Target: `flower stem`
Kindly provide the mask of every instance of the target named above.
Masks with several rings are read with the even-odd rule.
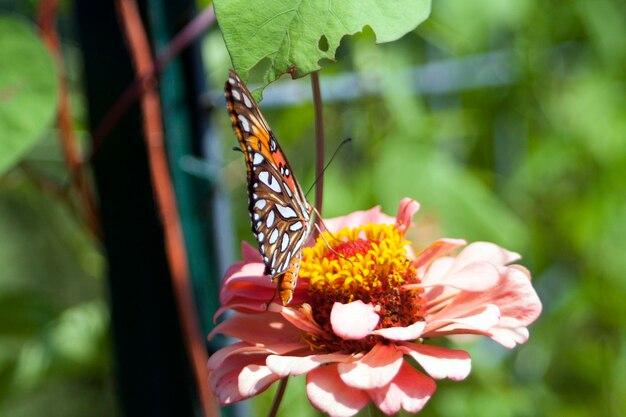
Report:
[[[385,414],[372,403],[370,403],[368,407],[368,413],[370,417],[386,417],[386,414]]]
[[[273,402],[272,401],[272,406],[268,415],[268,417],[275,417],[283,397],[287,384],[288,380],[288,376],[280,380],[279,385],[275,394]]]
[[[312,90],[315,112],[316,148],[316,176],[317,180],[315,186],[315,208],[321,217],[323,202],[323,177],[322,173],[324,168],[324,135],[323,114],[321,94],[319,80],[319,75],[318,71],[311,73]]]

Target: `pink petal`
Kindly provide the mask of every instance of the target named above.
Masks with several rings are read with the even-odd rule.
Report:
[[[277,304],[272,304],[270,307],[270,311],[279,313],[296,328],[304,332],[311,333],[317,335],[324,333],[320,326],[315,322],[310,311],[305,309],[305,306],[301,306],[299,310],[297,310]]]
[[[469,374],[471,370],[471,360],[470,356],[467,352],[429,345],[412,343],[402,343],[403,351],[413,357],[431,377],[438,379],[449,378],[453,380],[461,380],[466,378]]]
[[[492,304],[479,306],[473,310],[467,310],[462,308],[454,309],[445,309],[441,312],[432,316],[431,318],[427,319],[427,327],[424,333],[424,337],[429,337],[434,336],[433,331],[439,331],[448,334],[454,334],[465,333],[467,330],[483,332],[487,331],[498,324],[500,320],[500,311],[498,307]]]
[[[254,365],[249,365],[243,368],[240,373],[238,379],[238,389],[244,398],[250,397],[259,394],[268,388],[270,384],[281,378],[277,375],[272,373],[267,366],[252,364]]]
[[[492,264],[488,262],[476,262],[466,265],[460,269],[444,275],[439,280],[424,283],[404,285],[403,288],[410,289],[422,287],[441,286],[447,286],[466,291],[484,291],[489,289],[496,285],[499,280],[499,273],[496,267]]]
[[[416,413],[420,411],[436,390],[436,386],[433,380],[413,368],[405,362],[397,375],[389,385],[380,388],[367,391],[377,407],[387,415],[392,415],[403,409],[411,413]]]
[[[400,341],[414,340],[420,337],[424,330],[426,325],[425,321],[419,321],[407,327],[395,327],[385,328],[377,330],[372,331],[371,334],[379,335],[389,340]]]
[[[295,376],[304,374],[319,366],[327,363],[344,362],[350,359],[351,355],[340,353],[330,353],[332,354],[310,355],[301,357],[293,356],[268,355],[266,363],[272,372],[282,377],[289,375]]]
[[[369,389],[381,387],[388,384],[396,375],[402,364],[404,354],[392,345],[385,345],[378,343],[366,354],[361,358],[352,362],[344,363],[339,363],[337,367],[340,377],[346,384],[355,388]]]
[[[251,346],[244,343],[237,343],[220,350],[210,357],[208,365],[209,373],[209,386],[216,395],[222,404],[229,404],[245,398],[239,389],[238,380],[241,370],[247,366],[263,364],[268,353],[262,348]]]
[[[504,317],[497,326],[489,330],[489,336],[495,341],[508,348],[512,348],[516,346],[516,344],[523,344],[529,339],[529,332],[526,326],[516,319],[511,317]]]
[[[420,206],[418,202],[410,198],[404,198],[400,203],[396,217],[395,227],[402,233],[404,233],[410,227],[413,215],[418,211]]]
[[[337,335],[346,340],[357,340],[366,337],[375,328],[378,323],[380,318],[371,304],[365,304],[360,300],[345,304],[335,302],[331,311],[330,319],[333,331]]]
[[[274,344],[284,342],[296,342],[301,340],[301,332],[279,315],[265,312],[256,315],[248,314],[237,314],[233,315],[215,327],[209,336],[211,337],[215,334],[220,333],[254,344]]]
[[[243,400],[244,398],[239,391],[237,382],[240,369],[230,370],[226,373],[218,380],[214,384],[210,384],[211,390],[218,400],[221,405],[228,405]]]
[[[345,216],[328,219],[324,219],[324,223],[330,231],[337,232],[345,227],[357,227],[368,223],[377,224],[395,224],[395,218],[380,212],[380,205],[366,211],[355,211]]]
[[[434,260],[427,268],[421,280],[423,284],[431,284],[437,282],[449,272],[451,268],[454,263],[454,258],[450,257],[442,257]]]
[[[276,288],[268,276],[263,275],[264,267],[263,263],[248,263],[240,262],[233,265],[229,270],[229,274],[225,277],[220,293],[220,301],[222,305],[222,309],[231,308],[232,304],[239,303],[244,300],[250,305],[249,309],[253,311],[262,311],[266,310],[266,305],[274,296]]]
[[[513,266],[501,268],[501,280],[497,287],[489,293],[490,299],[501,309],[503,317],[511,317],[517,319],[522,325],[528,325],[535,321],[540,315],[542,308],[541,302],[527,275],[527,270]]]
[[[502,266],[520,259],[522,257],[518,254],[504,249],[495,244],[487,242],[474,242],[461,251],[456,258],[455,266],[461,267],[466,264],[475,262],[484,261],[490,262],[496,266]]]
[[[466,241],[461,239],[455,239],[443,238],[432,243],[421,252],[413,262],[413,265],[418,268],[436,258],[447,254],[458,247],[466,245]]]
[[[468,316],[469,312],[474,312],[487,305],[494,305],[500,310],[500,319],[494,327],[478,326],[474,324],[464,330],[475,330],[482,334],[486,334],[505,346],[509,347],[526,340],[527,330],[522,329],[535,321],[543,307],[530,281],[524,271],[513,267],[500,267],[500,280],[497,285],[488,291],[480,292],[461,292],[455,296],[445,309],[427,318],[428,325],[425,334],[439,335],[443,334],[462,333],[464,329],[458,326],[445,326],[445,319]]]
[[[242,257],[244,262],[249,263],[257,262],[258,263],[262,263],[262,257],[258,249],[254,247],[246,241],[242,241],[241,247]]]
[[[354,415],[370,401],[367,395],[361,390],[353,388],[344,384],[337,373],[337,368],[333,365],[316,368],[307,374],[306,390],[308,398],[316,409],[326,413],[332,417],[350,417]]]

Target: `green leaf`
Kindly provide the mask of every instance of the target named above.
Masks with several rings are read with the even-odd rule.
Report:
[[[251,69],[263,60],[268,60],[269,66],[264,75],[264,84],[269,83],[288,71],[297,78],[320,69],[319,63],[321,59],[333,59],[342,37],[362,31],[365,26],[370,26],[376,36],[376,42],[382,43],[396,40],[415,28],[429,16],[431,0],[400,0],[392,1],[370,0],[311,1],[293,0],[272,0],[253,2],[246,0],[215,0],[216,15],[234,66],[244,80]]]
[[[44,131],[49,127],[56,105],[56,87],[55,68],[44,46],[38,37],[34,27],[26,22],[15,18],[7,17],[0,17],[0,175],[2,175],[23,157],[42,136]]]

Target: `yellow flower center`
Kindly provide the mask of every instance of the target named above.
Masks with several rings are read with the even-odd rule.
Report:
[[[346,304],[358,300],[371,304],[376,308],[380,318],[377,328],[407,326],[423,319],[425,311],[421,296],[422,290],[405,290],[400,286],[420,282],[406,250],[409,243],[394,225],[367,224],[356,228],[344,228],[334,235],[327,232],[318,238],[314,246],[303,250],[303,259],[299,275],[309,280],[308,297],[314,319],[326,332],[327,336],[321,338],[310,334],[304,337],[313,350],[344,351],[357,351],[366,350],[382,339],[377,336],[370,336],[360,341],[346,341],[334,336],[330,322],[330,313],[335,302]]]

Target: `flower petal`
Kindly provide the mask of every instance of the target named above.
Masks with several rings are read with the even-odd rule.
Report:
[[[518,320],[512,317],[503,317],[497,326],[489,330],[489,336],[495,341],[508,348],[512,348],[516,346],[516,344],[523,344],[528,340],[529,336],[528,328]]]
[[[419,254],[413,262],[413,265],[418,268],[436,258],[447,254],[458,247],[466,245],[466,241],[462,239],[458,239],[442,238],[432,243],[419,253]]]
[[[396,220],[395,218],[381,212],[380,206],[376,206],[366,211],[355,211],[345,216],[328,219],[324,219],[324,223],[330,232],[336,232],[345,227],[357,227],[368,223],[377,224],[394,224]]]
[[[259,394],[268,388],[270,384],[281,378],[279,376],[271,372],[267,366],[255,364],[251,364],[243,368],[239,374],[238,381],[238,389],[244,398],[250,397]]]
[[[498,269],[492,264],[484,261],[471,263],[458,270],[443,275],[439,280],[416,284],[409,284],[402,287],[406,289],[421,288],[436,286],[447,286],[466,291],[485,291],[491,288],[497,284],[499,280],[499,274]]]
[[[313,318],[308,304],[304,304],[297,310],[274,303],[269,306],[270,311],[279,313],[294,326],[304,332],[320,335],[323,331]]]
[[[517,253],[506,250],[495,244],[488,242],[474,242],[462,250],[456,258],[455,265],[459,268],[466,264],[474,262],[485,261],[489,262],[497,266],[503,266],[520,259],[522,257]]]
[[[484,332],[488,331],[499,323],[501,317],[499,308],[492,304],[480,306],[470,311],[459,309],[446,309],[427,320],[427,327],[424,333],[424,337],[430,337],[435,335],[435,330],[437,335],[444,334],[456,334],[469,332]]]
[[[366,354],[362,358],[346,363],[339,363],[337,366],[341,379],[348,385],[355,388],[369,389],[381,387],[387,385],[396,375],[402,364],[404,354],[392,345],[385,345],[378,343]]]
[[[389,340],[400,341],[414,340],[420,337],[426,327],[426,323],[423,321],[419,321],[415,323],[406,327],[393,327],[380,329],[372,331],[371,334],[379,335]]]
[[[520,269],[516,267],[499,267],[500,278],[499,283],[488,291],[478,292],[460,291],[444,309],[427,318],[428,325],[425,334],[433,336],[437,335],[461,333],[466,329],[471,333],[478,333],[487,335],[507,347],[512,347],[516,344],[526,342],[528,332],[523,329],[537,319],[542,309],[541,303],[524,269]],[[493,327],[488,328],[488,311],[484,311],[482,315],[486,320],[479,326],[480,310],[489,305],[494,306],[499,310],[500,318]],[[470,323],[447,325],[446,321],[455,322],[454,318],[464,317],[475,316]]]
[[[262,344],[264,345],[285,342],[296,342],[301,340],[301,332],[295,327],[285,320],[282,316],[265,312],[256,315],[248,314],[235,314],[216,326],[208,336],[211,337],[218,333],[226,335],[254,344]]]
[[[346,340],[357,340],[367,336],[375,328],[378,323],[380,318],[378,314],[374,311],[374,307],[370,304],[365,304],[360,300],[345,304],[335,302],[331,311],[330,319],[333,331],[336,335]]]
[[[413,357],[431,377],[438,379],[449,378],[453,380],[461,380],[466,378],[469,374],[471,370],[471,359],[469,354],[462,350],[455,350],[436,346],[413,343],[402,343],[403,351]]]
[[[375,404],[380,410],[389,415],[394,414],[403,409],[411,413],[416,413],[420,411],[436,390],[436,386],[433,380],[413,368],[405,362],[397,375],[389,385],[380,388],[367,391]]]
[[[223,348],[211,356],[208,361],[209,377],[209,386],[218,398],[221,404],[228,404],[245,399],[244,395],[240,392],[238,380],[240,372],[244,367],[252,365],[263,365],[268,354],[264,348],[253,346],[243,343],[236,343],[236,344]]]
[[[244,262],[249,263],[255,262],[262,263],[262,257],[258,249],[254,247],[246,241],[242,241],[241,248],[242,258]]]
[[[353,356],[343,353],[330,353],[332,354],[314,355],[310,355],[301,357],[295,356],[269,355],[266,360],[266,363],[272,372],[282,377],[289,375],[295,376],[304,374],[319,366],[327,363],[340,362],[344,362],[350,359]]]
[[[402,233],[404,233],[410,227],[413,215],[419,210],[420,206],[418,202],[410,198],[405,198],[401,200],[396,217],[395,227]]]
[[[336,366],[331,365],[317,368],[307,374],[306,388],[307,396],[315,408],[328,414],[332,417],[350,417],[354,415],[370,401],[369,397],[361,390],[350,387],[343,383],[338,374]]]

